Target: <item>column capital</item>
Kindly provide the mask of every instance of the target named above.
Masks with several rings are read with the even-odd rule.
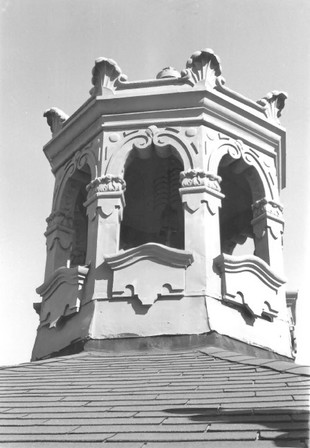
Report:
[[[102,214],[103,218],[107,218],[113,213],[115,209],[119,209],[121,220],[122,211],[125,204],[124,193],[126,186],[124,179],[120,176],[107,174],[106,175],[95,179],[87,185],[86,189],[88,193],[87,199],[84,205],[87,209],[87,214],[91,220],[95,219],[98,211]]]
[[[221,192],[220,184],[221,180],[222,180],[220,176],[214,174],[209,172],[206,172],[198,167],[197,169],[192,169],[185,171],[180,172],[180,182],[182,187],[196,187],[205,186],[209,188]]]
[[[126,183],[124,179],[120,176],[116,175],[107,174],[101,177],[98,177],[93,180],[86,186],[86,190],[88,193],[88,199],[97,193],[113,191],[124,191],[126,187]]]

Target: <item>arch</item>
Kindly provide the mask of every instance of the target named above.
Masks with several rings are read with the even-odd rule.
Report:
[[[268,200],[272,200],[277,201],[279,194],[276,181],[274,178],[274,174],[271,169],[257,152],[249,147],[245,147],[242,141],[228,138],[224,141],[220,141],[218,145],[213,150],[208,161],[208,171],[217,174],[221,163],[228,165],[235,163],[234,169],[240,173],[244,173],[248,180],[252,192],[253,202],[260,199],[265,198]]]
[[[68,180],[78,171],[90,173],[91,178],[89,181],[90,183],[91,179],[97,178],[98,172],[95,155],[89,150],[89,145],[84,150],[76,152],[74,156],[65,166],[59,182],[55,189],[53,203],[53,211],[60,210],[61,206],[61,202],[64,195]]]
[[[185,170],[194,168],[193,160],[196,154],[192,146],[185,143],[179,134],[178,130],[175,131],[170,129],[159,130],[156,126],[151,126],[144,130],[134,131],[129,134],[119,145],[114,151],[106,167],[105,174],[123,174],[128,166],[135,157],[146,159],[151,157],[151,153],[155,151],[158,156],[162,158],[168,157],[172,155],[179,159],[182,163]]]

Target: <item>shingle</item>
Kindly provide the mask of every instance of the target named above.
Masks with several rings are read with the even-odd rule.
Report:
[[[276,440],[285,439],[293,439],[300,440],[308,438],[309,434],[308,430],[304,431],[300,430],[301,431],[296,431],[292,430],[294,431],[261,431],[260,434],[260,438],[263,439],[278,439]]]
[[[64,357],[49,363],[23,365],[22,370],[17,368],[0,371],[3,385],[12,385],[9,389],[0,389],[3,411],[0,417],[0,435],[2,427],[4,442],[13,448],[15,439],[22,447],[75,446],[98,446],[104,444],[112,447],[141,448],[173,446],[192,448],[196,446],[221,447],[265,447],[274,446],[275,437],[281,437],[281,446],[286,446],[285,433],[291,433],[290,446],[295,446],[295,436],[303,439],[308,423],[306,418],[308,402],[307,390],[310,385],[307,377],[296,373],[280,372],[270,366],[261,365],[264,359],[254,365],[247,364],[248,358],[241,355],[226,352],[226,359],[221,359],[221,350],[211,356],[198,351],[173,353],[114,355],[87,353],[73,357]],[[263,441],[262,434],[271,439]]]
[[[164,444],[161,442],[155,442],[147,443],[147,448],[232,448],[232,441],[208,441],[206,446],[206,442],[184,442],[178,441],[180,442],[169,442],[169,444]],[[250,441],[238,441],[235,448],[273,448],[276,446],[274,441],[264,441],[260,440],[259,443]],[[277,446],[292,448],[305,448],[304,443],[297,441],[287,441],[281,440],[281,445]],[[114,443],[113,445],[109,443],[110,446],[114,448]]]
[[[204,433],[197,432],[187,433],[179,433],[181,432],[173,433],[152,433],[116,434],[115,436],[111,437],[110,442],[115,441],[142,441],[146,442],[157,441],[167,442],[174,441],[195,441],[222,440],[239,440],[247,440],[252,441],[256,440],[257,436],[256,432],[248,431],[244,431],[240,432],[232,432],[228,434],[223,432],[215,433],[204,432]]]
[[[66,442],[84,441],[85,442],[99,441],[102,442],[109,437],[111,437],[111,433],[103,433],[101,434],[52,434],[48,435],[42,434],[26,434],[28,435],[20,434],[16,434],[12,435],[12,434],[1,435],[1,443],[8,442],[25,442],[40,441],[41,443],[46,441],[51,442],[57,441]]]
[[[94,433],[109,432],[121,434],[126,433],[125,438],[127,434],[136,433],[141,433],[145,434],[154,433],[181,433],[186,432],[195,433],[199,432],[203,433],[207,428],[207,424],[200,425],[196,424],[193,424],[189,426],[171,425],[148,425],[132,422],[131,424],[123,425],[116,425],[112,424],[107,427],[104,425],[91,425],[93,426],[86,425],[82,425],[73,431],[76,433]]]

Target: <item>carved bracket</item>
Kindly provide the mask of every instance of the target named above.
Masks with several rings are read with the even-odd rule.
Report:
[[[272,91],[265,96],[261,99],[256,102],[264,107],[266,117],[271,120],[279,123],[279,119],[282,111],[285,105],[285,101],[287,98],[287,94],[284,92],[276,91]]]
[[[212,49],[207,49],[195,52],[188,60],[186,64],[186,68],[181,73],[183,79],[193,86],[200,82],[206,86],[212,88],[216,87],[218,85],[222,85],[225,83],[224,79],[221,75],[222,71],[221,72],[220,60],[214,53]]]
[[[90,91],[91,96],[99,96],[103,95],[105,89],[112,91],[116,90],[119,85],[123,82],[127,80],[127,76],[123,74],[120,68],[114,60],[102,57],[95,60],[95,64],[92,73],[92,83],[94,87]]]
[[[43,115],[47,120],[47,122],[51,130],[52,134],[53,137],[60,132],[63,127],[64,124],[69,117],[67,114],[66,114],[61,110],[55,107],[54,107],[45,111]]]
[[[279,289],[285,282],[285,280],[273,272],[268,265],[261,259],[255,256],[234,256],[222,254],[214,260],[215,266],[219,269],[222,280],[222,301],[234,307],[248,311],[255,317],[267,318],[271,320],[277,316],[279,312],[278,293]]]
[[[40,326],[49,326],[49,328],[56,327],[58,322],[62,318],[71,316],[79,312],[82,295],[82,290],[89,270],[87,266],[79,266],[72,268],[60,267],[54,272],[52,276],[36,289],[36,292],[43,298],[40,313]]]
[[[105,262],[113,272],[112,298],[117,299],[137,297],[143,305],[150,306],[160,297],[179,297],[184,294],[185,286],[185,270],[193,261],[193,257],[191,253],[187,251],[174,249],[155,243],[148,243],[129,250],[105,257]]]

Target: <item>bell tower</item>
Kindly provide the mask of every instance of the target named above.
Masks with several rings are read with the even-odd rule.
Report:
[[[194,344],[221,344],[224,348],[237,344],[245,350],[264,350],[268,356],[292,357],[292,312],[292,297],[287,305],[283,267],[282,239],[284,224],[279,192],[285,185],[285,131],[278,122],[287,95],[276,90],[255,103],[226,87],[219,60],[212,50],[207,49],[193,54],[181,73],[170,67],[165,68],[153,80],[129,82],[113,59],[97,59],[92,74],[90,97],[70,118],[55,107],[44,113],[52,132],[52,139],[43,147],[55,177],[53,204],[46,231],[47,255],[44,282],[37,290],[43,301],[34,305],[40,319],[33,355],[33,360],[88,349],[117,350],[117,346],[125,348],[158,347],[182,347]]]

